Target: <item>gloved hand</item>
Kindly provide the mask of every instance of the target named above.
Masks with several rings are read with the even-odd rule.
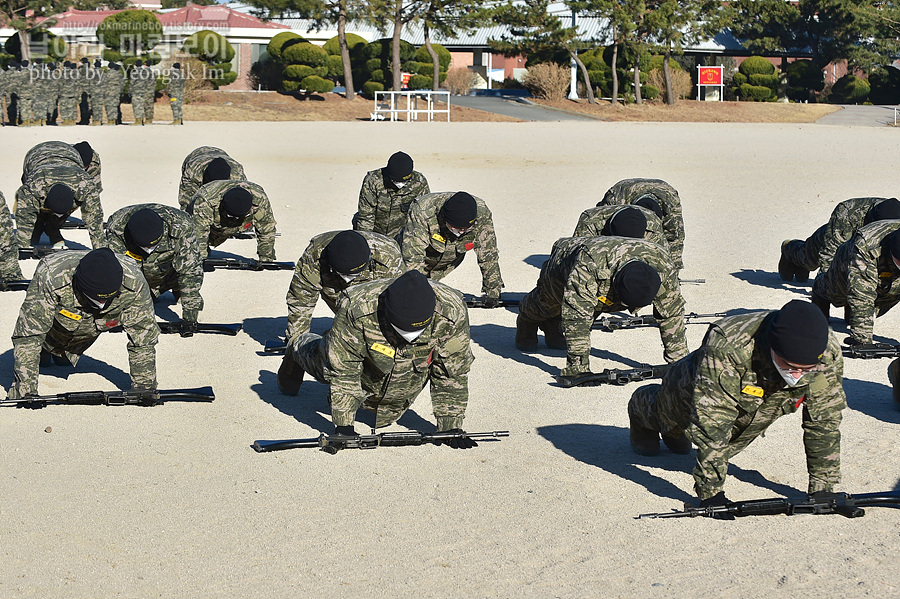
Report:
[[[148,406],[154,406],[159,400],[159,394],[157,390],[153,389],[149,389],[141,387],[133,386],[128,393],[136,395],[142,404]]]
[[[465,435],[465,430],[458,428],[454,428],[444,432],[461,435],[463,436],[447,439],[440,440],[434,444],[439,445],[447,445],[454,449],[469,449],[478,446],[477,442],[473,439]]]
[[[500,297],[485,296],[483,303],[484,308],[489,309],[496,308],[500,306]]]
[[[699,507],[703,508],[706,507],[714,507],[728,505],[729,501],[724,494],[724,492],[719,492],[719,493],[711,497],[701,501]],[[735,515],[725,512],[721,512],[713,515],[713,519],[730,520],[735,520]]]
[[[346,425],[342,426],[335,426],[335,434],[345,436],[359,436],[355,430],[354,426],[350,425]]]

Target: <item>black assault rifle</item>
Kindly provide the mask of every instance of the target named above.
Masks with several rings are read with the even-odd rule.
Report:
[[[679,283],[682,284],[704,284],[706,283],[705,279],[699,278],[701,279],[679,279]]]
[[[242,330],[242,324],[190,323],[186,321],[170,322],[172,321],[157,321],[161,334],[178,334],[182,337],[190,337],[195,333],[199,333],[222,334],[232,336],[236,336],[238,332]],[[109,329],[109,332],[121,332],[125,329],[120,325]]]
[[[283,354],[286,350],[286,339],[277,339],[275,340],[267,340],[265,343],[263,353],[268,354]]]
[[[245,230],[232,235],[232,238],[237,239],[256,239],[258,236],[255,230],[253,228]],[[275,236],[280,238],[281,234],[280,233],[276,233]]]
[[[318,438],[279,440],[256,440],[251,447],[258,452],[266,452],[299,448],[312,448],[317,447],[321,450],[333,455],[342,449],[372,449],[380,447],[418,446],[430,443],[435,444],[453,439],[467,438],[482,440],[493,440],[509,436],[509,431],[496,431],[480,433],[470,433],[444,432],[424,433],[416,431],[403,432],[375,433],[368,435],[331,435],[321,434]]]
[[[73,217],[69,217],[60,224],[60,229],[85,229],[87,228],[85,224],[82,220]]]
[[[469,294],[463,294],[464,301],[469,308],[485,308],[485,297],[479,297]],[[512,307],[520,305],[520,299],[503,298],[502,295],[496,307],[498,308],[505,307]]]
[[[31,246],[19,248],[18,255],[19,260],[30,259],[41,259],[47,255],[64,250],[52,247],[51,245],[41,245],[39,246]]]
[[[154,406],[170,400],[197,401],[214,401],[215,397],[212,387],[208,386],[200,388],[188,389],[161,390],[154,392],[122,391],[98,391],[72,392],[41,396],[29,396],[19,399],[12,399],[8,398],[0,400],[0,404],[14,404],[18,407],[35,408],[41,408],[49,404],[75,404],[119,406],[126,405]]]
[[[27,290],[31,280],[13,280],[5,281],[0,278],[0,292],[5,291],[16,291]]]
[[[610,332],[620,329],[636,328],[646,326],[658,326],[658,321],[653,315],[640,315],[638,316],[604,316],[597,319],[592,323],[592,328]],[[699,319],[708,319],[725,317],[726,313],[712,313],[700,314],[692,312],[685,315],[685,322],[689,324],[694,320]]]
[[[893,358],[900,357],[900,345],[894,345],[886,343],[872,343],[868,344],[860,344],[842,347],[842,353],[844,357],[865,359],[888,358]]]
[[[670,365],[654,365],[644,364],[638,367],[629,369],[605,369],[598,373],[589,372],[570,376],[559,375],[555,377],[558,384],[565,388],[584,386],[598,386],[603,384],[624,385],[629,383],[652,379],[662,378],[668,369]]]
[[[271,270],[294,270],[296,264],[292,262],[261,261],[253,259],[219,258],[208,258],[203,261],[203,268],[204,272],[211,272],[217,269],[250,270],[254,271]]]
[[[806,514],[838,514],[851,518],[860,517],[866,514],[862,506],[893,507],[900,508],[900,492],[884,492],[853,495],[845,493],[838,493],[825,497],[777,498],[730,502],[722,506],[695,507],[685,504],[683,511],[642,514],[636,518],[715,517],[725,515],[740,517],[746,516],[783,514],[787,515]]]

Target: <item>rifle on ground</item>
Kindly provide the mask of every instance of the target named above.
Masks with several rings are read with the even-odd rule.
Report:
[[[701,279],[679,279],[679,283],[682,284],[704,284],[706,283],[705,279],[699,278]]]
[[[868,344],[860,344],[842,347],[842,353],[844,357],[865,359],[888,358],[895,358],[900,357],[900,345],[894,345],[886,343],[872,343]]]
[[[286,339],[277,339],[275,340],[267,340],[265,343],[263,353],[268,354],[283,354],[286,350]]]
[[[251,229],[239,232],[231,236],[236,239],[256,239],[258,236],[255,230],[251,228]],[[280,238],[281,234],[280,233],[276,233],[275,236]]]
[[[865,513],[863,506],[892,507],[900,507],[900,492],[884,492],[853,495],[845,493],[837,493],[827,497],[779,498],[730,502],[721,506],[695,507],[685,504],[683,511],[642,514],[636,518],[716,517],[716,515],[730,515],[735,517],[783,514],[787,515],[806,514],[839,514],[849,518],[862,517]]]
[[[53,395],[37,396],[29,396],[19,399],[12,399],[8,398],[0,400],[0,404],[14,404],[18,407],[35,408],[41,408],[49,404],[73,404],[118,406],[127,405],[155,406],[169,400],[196,401],[214,401],[215,397],[211,386],[190,389],[160,390],[152,393],[135,391],[95,391],[62,393]]]
[[[18,291],[27,290],[31,280],[10,280],[8,281],[0,280],[0,292],[5,291]]]
[[[38,246],[33,246],[23,247],[18,249],[18,260],[31,259],[41,259],[47,255],[60,251],[64,251],[63,249],[54,247],[50,245],[42,245]]]
[[[603,316],[595,320],[592,325],[592,328],[610,332],[620,329],[626,329],[647,326],[658,326],[658,322],[656,318],[651,315],[640,315],[638,316]],[[700,314],[692,312],[684,316],[686,324],[691,324],[693,320],[717,318],[725,317],[726,313],[710,313]]]
[[[485,297],[479,297],[469,294],[463,294],[464,301],[469,308],[485,308]],[[504,307],[514,307],[520,305],[520,299],[504,298],[501,296],[499,302],[495,307],[499,308]]]
[[[439,442],[463,438],[483,440],[493,440],[509,436],[509,431],[496,431],[480,433],[471,433],[443,432],[425,433],[414,431],[408,432],[394,432],[365,435],[331,435],[321,434],[318,438],[279,440],[257,440],[252,444],[252,448],[259,453],[297,448],[311,448],[316,447],[332,455],[343,449],[371,449],[380,447],[418,446],[428,443],[435,444]]]
[[[639,367],[628,369],[605,369],[598,373],[589,372],[577,375],[568,376],[560,375],[556,376],[556,380],[561,387],[568,388],[582,386],[598,386],[603,384],[620,385],[652,379],[662,378],[671,365],[655,365],[643,364]]]
[[[238,332],[242,330],[242,324],[190,323],[186,321],[170,322],[172,321],[156,321],[162,334],[173,334],[177,333],[182,337],[189,337],[196,333],[200,333],[223,334],[231,336],[236,336]],[[110,332],[121,332],[125,329],[120,325],[109,329]]]
[[[233,258],[208,258],[203,261],[203,268],[204,272],[211,272],[217,269],[250,270],[254,271],[271,270],[294,270],[296,264],[292,262],[261,261],[253,259],[244,260]]]
[[[73,217],[69,217],[64,221],[60,224],[60,229],[85,229],[87,228],[85,224],[82,220]]]

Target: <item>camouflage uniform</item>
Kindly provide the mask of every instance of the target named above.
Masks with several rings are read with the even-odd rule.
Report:
[[[234,181],[242,181],[246,179],[242,165],[229,156],[225,151],[215,147],[207,146],[201,146],[191,152],[183,162],[181,180],[179,186],[178,201],[181,208],[186,211],[195,194],[203,184],[203,175],[206,168],[213,159],[222,158],[228,163],[231,169],[230,179]]]
[[[354,221],[354,230],[363,231],[372,231],[399,240],[401,232],[406,223],[411,204],[419,197],[430,193],[428,182],[420,172],[414,170],[409,180],[402,188],[398,188],[389,180],[386,167],[367,172],[359,192],[358,211]]]
[[[267,196],[262,187],[249,181],[220,180],[211,182],[199,188],[188,207],[187,212],[192,215],[202,260],[208,257],[210,247],[216,247],[239,232],[244,232],[254,227],[257,237],[257,251],[260,261],[275,261],[274,247],[276,232],[276,222]],[[251,211],[241,220],[234,219],[234,224],[223,221],[220,203],[224,194],[229,190],[236,187],[240,187],[253,194]]]
[[[18,246],[10,213],[6,204],[5,198],[0,191],[0,280],[22,280],[23,276],[18,261]]]
[[[34,77],[33,82],[34,93],[33,94],[33,110],[36,123],[42,125],[49,121],[49,115],[52,114],[51,103],[52,99],[55,95],[56,82],[52,78],[52,72],[45,63],[36,66],[33,72]]]
[[[776,312],[768,311],[728,317],[711,325],[700,348],[672,365],[660,384],[644,385],[633,394],[628,407],[629,416],[643,427],[675,437],[686,435],[697,447],[697,463],[694,469],[695,493],[702,499],[711,498],[723,490],[729,459],[744,449],[779,417],[795,412],[802,405],[802,424],[809,476],[808,492],[831,491],[840,478],[840,434],[841,410],[847,406],[842,386],[843,364],[839,342],[832,331],[818,371],[803,375],[798,387],[788,387],[773,365],[767,336],[771,321]]]
[[[172,68],[170,70],[169,81],[167,85],[167,90],[173,115],[173,122],[180,122],[183,120],[182,107],[184,98],[185,84],[185,79],[181,70]]]
[[[287,338],[292,340],[309,331],[314,308],[320,296],[333,312],[337,311],[338,303],[342,291],[350,287],[377,279],[398,277],[405,271],[400,250],[394,240],[379,234],[367,231],[358,232],[367,240],[371,253],[371,259],[368,267],[348,283],[332,271],[323,255],[325,248],[340,231],[331,231],[314,237],[298,261],[286,299],[288,308],[288,319]]]
[[[675,266],[677,270],[683,269],[683,253],[685,233],[680,199],[677,191],[670,185],[664,181],[657,179],[646,179],[636,178],[619,181],[608,190],[598,205],[632,204],[646,194],[653,195],[663,212],[662,222],[664,231]]]
[[[75,269],[80,261],[89,251],[62,251],[46,256],[38,264],[20,311],[12,337],[14,356],[14,382],[8,397],[15,399],[38,392],[38,373],[41,350],[65,357],[74,365],[101,333],[121,324],[129,339],[127,346],[132,386],[147,389],[156,389],[155,347],[159,334],[148,286],[137,265],[125,256],[117,256],[123,268],[123,282],[120,294],[104,310],[94,311],[84,309],[76,296],[72,281]]]
[[[19,73],[17,89],[18,101],[18,117],[21,122],[28,125],[33,124],[35,119],[33,105],[35,86],[33,82],[34,65],[30,65],[22,69]]]
[[[98,152],[94,148],[91,160],[85,170],[93,181],[98,194],[102,192],[101,175],[101,160]]]
[[[620,268],[633,261],[645,262],[659,274],[661,285],[653,303],[654,314],[658,319],[665,360],[671,363],[687,354],[687,348],[684,319],[684,300],[680,292],[677,276],[671,257],[663,248],[647,240],[618,237],[576,237],[559,239],[555,242],[549,259],[543,264],[536,288],[527,294],[520,303],[520,314],[527,320],[540,323],[560,316],[567,346],[567,366],[560,374],[568,376],[588,371],[591,345],[590,336],[592,322],[599,313],[619,311],[626,309],[617,296],[613,281]]]
[[[607,227],[611,219],[624,208],[618,205],[612,206],[603,205],[586,210],[582,212],[572,237],[610,236],[610,232]],[[643,238],[653,242],[668,250],[668,244],[663,231],[662,222],[653,211],[640,206],[631,206],[641,211],[647,221],[646,231]]]
[[[121,98],[125,85],[125,80],[123,72],[119,69],[107,68],[103,73],[100,85],[101,91],[106,112],[107,124],[115,124],[121,120],[120,109]]]
[[[37,219],[43,208],[47,193],[53,185],[60,183],[69,186],[75,194],[72,212],[79,207],[90,236],[92,247],[97,248],[104,245],[103,216],[98,189],[94,180],[84,167],[82,159],[77,150],[67,143],[56,141],[48,141],[34,146],[26,155],[23,167],[22,185],[16,192],[15,214],[20,246],[24,247],[31,244],[31,238]]]
[[[59,92],[59,110],[63,125],[74,125],[77,117],[77,108],[80,103],[81,93],[81,88],[80,71],[76,68],[62,68]]]
[[[131,82],[130,90],[135,121],[152,121],[153,117],[153,102],[155,98],[155,76],[153,72],[150,68],[142,66],[143,67],[133,67],[130,74]]]
[[[812,296],[825,300],[838,307],[847,306],[849,311],[848,325],[853,339],[861,343],[871,343],[875,315],[881,316],[900,301],[900,271],[894,263],[890,250],[884,246],[885,239],[900,227],[900,220],[882,220],[863,226],[846,242],[840,246],[828,270],[818,274],[813,284]]]
[[[384,427],[398,420],[430,381],[431,400],[439,431],[461,428],[468,400],[467,377],[474,356],[471,352],[467,309],[459,292],[442,284],[429,281],[436,294],[435,314],[427,329],[412,343],[407,343],[378,312],[380,294],[396,279],[381,279],[354,286],[344,291],[332,327],[324,337],[311,333],[303,334],[287,347],[291,357],[307,372],[323,383],[330,383],[329,397],[334,426],[353,425],[356,412],[361,406],[376,413],[376,427]]]
[[[102,80],[103,74],[103,70],[87,65],[84,71],[86,75],[85,90],[88,96],[88,104],[91,115],[92,124],[98,125],[102,124],[103,100]]]
[[[203,309],[203,300],[200,294],[203,277],[202,263],[193,222],[190,215],[176,208],[155,203],[147,203],[122,208],[111,215],[106,225],[106,236],[108,247],[117,253],[127,255],[136,261],[148,284],[152,295],[156,297],[171,289],[176,298],[180,298],[183,311],[198,312]],[[162,218],[164,225],[164,234],[149,256],[143,257],[128,250],[125,239],[125,228],[133,213],[145,208],[151,210]]]
[[[477,208],[476,224],[472,230],[455,239],[451,239],[451,235],[439,214],[443,205],[456,192],[440,192],[421,196],[410,206],[407,224],[403,231],[401,246],[404,260],[408,269],[418,270],[433,280],[440,280],[461,264],[467,252],[474,249],[482,275],[482,290],[487,296],[499,298],[501,290],[504,286],[499,267],[499,256],[491,213],[482,199],[475,197]]]
[[[782,253],[790,262],[809,271],[827,271],[839,247],[851,238],[856,231],[865,224],[867,214],[874,207],[888,198],[865,197],[848,199],[836,205],[828,222],[820,227],[806,241],[792,240],[783,245]]]
[[[10,102],[9,93],[7,89],[8,85],[8,70],[0,67],[0,106],[3,110],[0,114],[0,124],[6,125],[7,121],[8,106]]]

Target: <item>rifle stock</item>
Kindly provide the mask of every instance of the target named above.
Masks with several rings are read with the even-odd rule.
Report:
[[[866,359],[889,358],[893,358],[900,357],[900,345],[893,345],[885,343],[873,343],[871,344],[863,344],[848,346],[842,346],[842,356],[850,358]]]
[[[18,256],[19,260],[30,259],[40,259],[49,254],[64,250],[54,248],[51,246],[29,246],[27,247],[22,247],[18,249]]]
[[[196,333],[225,334],[223,335],[236,336],[242,329],[242,324],[193,323],[193,325],[184,321],[173,322],[169,321],[157,321],[161,334],[178,334],[182,337],[189,337]],[[120,325],[107,330],[114,333],[123,332],[124,328]]]
[[[367,435],[331,435],[321,434],[318,438],[275,440],[255,440],[251,447],[259,453],[299,448],[308,448],[317,447],[322,451],[333,454],[342,449],[373,449],[379,447],[419,446],[428,443],[435,443],[456,438],[468,438],[480,440],[494,440],[509,436],[509,431],[496,431],[480,433],[457,433],[448,431],[431,433],[423,433],[415,431],[403,432],[380,433]]]
[[[610,332],[620,329],[634,328],[646,326],[658,326],[658,322],[656,318],[651,315],[640,315],[638,316],[602,316],[596,319],[592,324],[592,328]],[[722,318],[726,316],[726,313],[699,313],[691,312],[684,316],[685,324],[697,324],[692,321],[700,319]]]
[[[464,301],[469,308],[485,308],[485,297],[477,297],[471,294],[463,294]],[[505,298],[501,295],[499,302],[495,307],[499,308],[504,307],[515,307],[520,305],[520,299]]]
[[[27,290],[31,280],[12,280],[6,281],[0,280],[0,292],[5,291],[20,291]]]
[[[292,262],[262,261],[249,259],[244,260],[232,258],[208,258],[203,261],[203,268],[205,272],[211,272],[217,269],[248,270],[256,271],[269,270],[294,270],[296,264]]]
[[[41,396],[29,396],[19,399],[12,399],[8,398],[0,400],[0,404],[14,404],[18,407],[40,408],[50,404],[106,405],[115,406],[128,405],[155,406],[167,401],[214,401],[215,396],[211,386],[197,388],[160,390],[151,396],[141,392],[129,391],[88,391],[72,392]]]
[[[900,492],[885,492],[853,495],[845,493],[838,493],[825,497],[779,498],[731,502],[721,506],[695,507],[685,504],[684,509],[680,511],[675,510],[671,512],[642,514],[636,517],[640,519],[649,518],[714,517],[727,514],[736,517],[783,514],[787,515],[806,514],[837,514],[851,518],[860,517],[865,514],[864,506],[900,508]]]
[[[263,353],[268,354],[283,354],[286,350],[286,340],[282,339],[277,339],[275,340],[267,340],[265,343]]]
[[[561,387],[568,388],[583,386],[598,386],[603,384],[620,385],[651,379],[662,378],[670,366],[668,364],[656,366],[645,364],[639,367],[628,369],[605,369],[598,373],[589,372],[577,375],[569,376],[557,375],[556,380]]]

